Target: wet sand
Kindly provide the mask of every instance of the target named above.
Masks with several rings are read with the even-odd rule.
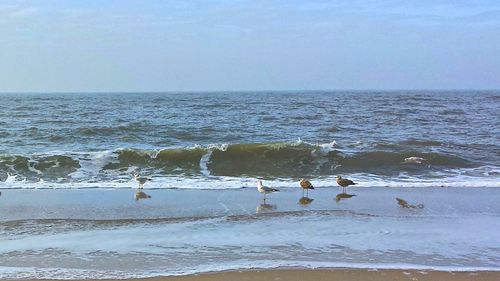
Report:
[[[135,200],[136,189],[25,190],[19,189],[4,189],[0,198],[0,226],[5,234],[0,237],[0,267],[5,267],[6,273],[0,273],[0,279],[13,278],[70,279],[123,278],[185,274],[211,270],[215,272],[175,277],[154,277],[133,280],[395,280],[500,280],[500,270],[490,272],[481,270],[498,270],[498,238],[493,233],[498,233],[499,195],[494,188],[430,188],[422,189],[357,187],[350,192],[358,196],[336,201],[339,187],[321,188],[309,193],[311,200],[304,200],[300,186],[290,188],[282,188],[281,192],[269,197],[267,206],[262,205],[262,196],[253,188],[217,191],[210,190],[146,189],[151,198]],[[425,203],[425,209],[401,208],[395,198],[400,196],[415,204]],[[363,264],[367,267],[427,268],[427,270],[353,269],[357,264]],[[329,267],[334,269],[291,269],[290,266],[311,267]],[[241,270],[237,268],[256,268],[263,263],[262,268],[287,267],[281,269]],[[449,272],[448,270],[477,270],[477,272]],[[268,231],[265,238],[258,234],[263,229]],[[284,257],[285,262],[269,264]],[[313,265],[300,262],[309,259]],[[301,224],[305,230],[295,228]],[[428,268],[435,268],[443,271],[433,271]]]
[[[493,281],[500,280],[500,272],[492,271],[470,272],[427,271],[419,270],[377,270],[355,269],[274,269],[272,270],[231,271],[172,277],[159,277],[139,279],[128,279],[132,280],[159,281],[229,281],[237,280],[240,281],[266,281],[270,280],[303,281],[307,280],[322,281],[340,280],[351,281],[403,281],[407,280],[414,281],[439,281],[446,280],[463,281],[467,280],[482,281]],[[88,279],[81,281],[88,281]]]

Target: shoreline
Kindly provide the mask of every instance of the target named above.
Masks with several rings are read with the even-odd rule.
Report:
[[[498,200],[500,193],[490,188],[478,189],[462,188],[448,189],[434,188],[425,190],[400,188],[388,189],[360,187],[352,190],[354,197],[336,201],[336,192],[328,188],[319,188],[310,193],[310,201],[303,200],[301,189],[287,190],[267,198],[267,203],[262,205],[262,196],[253,189],[226,190],[218,192],[207,190],[145,190],[151,198],[136,200],[134,190],[108,190],[96,189],[74,190],[8,190],[0,198],[0,227],[5,235],[0,238],[0,279],[26,280],[174,280],[349,280],[471,280],[471,275],[478,280],[500,280],[500,269],[497,258],[498,240],[494,234],[500,229]],[[395,197],[401,197],[413,204],[426,204],[424,209],[400,208]]]
[[[449,280],[460,281],[464,280],[492,281],[500,279],[500,271],[446,271],[432,270],[402,269],[365,269],[343,268],[324,268],[318,269],[296,268],[278,268],[274,269],[257,269],[235,270],[194,274],[178,276],[162,276],[141,278],[93,279],[64,279],[82,281],[95,280],[103,281],[122,280],[145,281],[230,281],[234,280],[245,281],[284,280],[291,281],[310,280],[321,281],[340,280],[359,281],[363,280],[380,281],[400,281],[409,280],[430,281]],[[7,279],[6,280],[34,281],[42,279]],[[43,279],[44,280],[62,280],[60,279]]]

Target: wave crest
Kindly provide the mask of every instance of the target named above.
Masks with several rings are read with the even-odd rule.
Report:
[[[298,140],[298,142],[254,143],[228,144],[163,149],[158,151],[135,149],[120,149],[102,152],[74,153],[60,153],[44,155],[0,155],[0,178],[6,178],[9,173],[33,180],[48,179],[70,180],[76,178],[97,180],[114,176],[129,177],[132,170],[145,170],[149,173],[165,175],[193,175],[234,176],[294,177],[327,176],[339,173],[369,173],[381,175],[396,175],[402,172],[409,173],[420,173],[450,168],[463,168],[474,167],[474,163],[460,157],[436,152],[371,150],[367,151],[351,151],[338,146],[335,142],[323,144],[312,144]],[[428,160],[421,165],[404,163],[404,159],[410,157],[421,157]]]

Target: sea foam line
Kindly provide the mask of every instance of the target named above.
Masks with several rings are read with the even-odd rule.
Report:
[[[343,268],[355,269],[407,270],[443,271],[452,272],[471,272],[492,271],[496,272],[500,271],[500,267],[460,266],[437,266],[416,264],[400,263],[355,263],[333,262],[296,261],[274,260],[265,260],[261,261],[237,261],[229,263],[219,264],[208,264],[176,270],[146,270],[142,272],[133,271],[105,270],[97,270],[66,268],[13,267],[0,266],[0,278],[7,279],[51,279],[64,280],[87,279],[120,279],[147,278],[163,276],[183,276],[197,274],[213,273],[237,270],[285,269],[345,269]]]
[[[406,187],[410,188],[429,187],[472,187],[476,188],[485,187],[496,187],[500,188],[500,177],[496,176],[482,177],[475,177],[462,175],[439,178],[421,178],[415,177],[393,178],[386,178],[368,174],[353,174],[349,176],[358,183],[357,187]],[[152,181],[145,185],[145,189],[192,189],[215,190],[250,188],[255,187],[257,181],[261,177],[228,177],[208,176],[194,177],[174,176],[170,177],[154,176]],[[136,188],[137,184],[131,179],[125,179],[121,178],[116,180],[69,182],[52,182],[41,179],[37,182],[32,182],[19,178],[15,175],[9,175],[5,181],[0,183],[0,189],[79,189],[96,188],[119,189],[127,189]],[[267,185],[277,188],[296,188],[298,183],[298,179],[290,178],[280,178],[276,179],[264,179]],[[311,179],[316,188],[324,188],[337,187],[335,176]]]

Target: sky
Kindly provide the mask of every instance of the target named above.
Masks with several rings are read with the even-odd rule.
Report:
[[[163,0],[55,1],[48,0],[42,1],[0,0],[0,92],[121,92],[154,91],[320,90],[447,89],[500,89],[500,0],[410,0],[400,1],[384,0],[346,1],[295,0],[173,1]]]

